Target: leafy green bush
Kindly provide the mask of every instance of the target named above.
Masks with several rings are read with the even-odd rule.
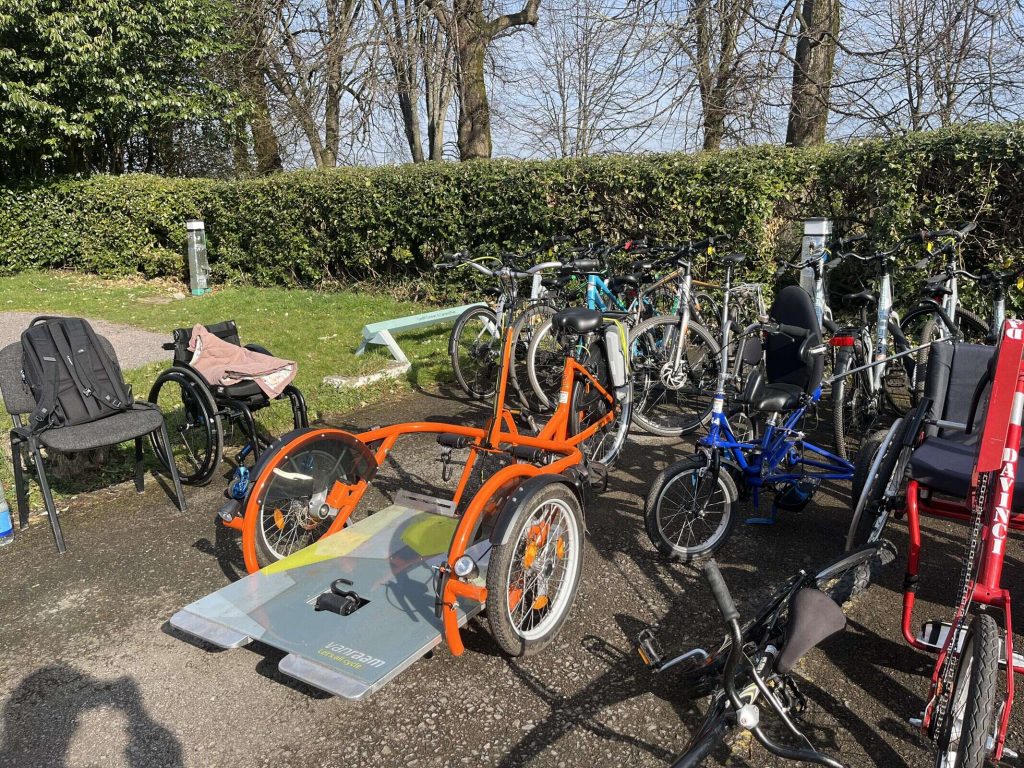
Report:
[[[767,278],[776,255],[791,255],[798,245],[801,219],[819,214],[833,217],[839,230],[865,229],[882,245],[915,228],[954,225],[977,217],[980,227],[965,255],[970,266],[1005,260],[1021,248],[1024,231],[1024,124],[964,127],[895,139],[799,150],[763,146],[716,153],[613,156],[557,161],[498,161],[294,172],[253,180],[227,182],[202,179],[170,179],[139,175],[56,180],[37,186],[0,187],[0,270],[10,273],[30,268],[74,269],[106,275],[186,276],[184,219],[195,216],[205,219],[214,281],[241,281],[261,285],[313,285],[358,281],[411,285],[424,292],[437,286],[429,267],[444,251],[470,246],[523,249],[555,234],[570,233],[580,242],[641,236],[665,243],[721,231],[734,236],[733,247],[754,254],[752,278]]]

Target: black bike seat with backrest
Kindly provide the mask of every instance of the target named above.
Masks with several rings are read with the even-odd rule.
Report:
[[[982,404],[987,401],[990,385],[977,394],[977,386],[985,371],[994,364],[994,347],[976,344],[939,342],[932,345],[929,353],[924,395],[932,400],[929,420],[965,424],[969,417],[976,394]],[[974,463],[976,459],[985,408],[978,406],[970,434],[953,427],[941,427],[933,423],[925,427],[926,438],[914,451],[910,460],[910,476],[924,486],[937,492],[964,499],[969,493]],[[1024,478],[1019,464],[1013,506],[1014,511],[1024,510]]]
[[[786,286],[778,294],[768,314],[777,323],[806,329],[808,333],[804,338],[795,338],[782,334],[769,334],[765,344],[765,357],[764,376],[753,375],[749,378],[746,391],[748,401],[753,409],[768,412],[779,412],[794,409],[805,395],[812,393],[821,384],[824,362],[822,354],[809,355],[808,350],[821,346],[821,333],[812,301],[808,293],[798,286]]]
[[[583,307],[562,309],[552,317],[552,327],[559,331],[581,334],[591,333],[599,328],[602,324],[604,319],[601,312]]]
[[[866,289],[859,292],[847,294],[843,295],[843,302],[849,305],[869,305],[876,304],[878,300],[877,294],[869,289]]]

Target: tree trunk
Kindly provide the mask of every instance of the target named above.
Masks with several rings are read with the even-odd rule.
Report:
[[[453,9],[456,51],[459,66],[458,89],[459,100],[458,141],[461,160],[486,159],[492,155],[490,116],[485,77],[485,64],[486,48],[496,36],[514,27],[537,24],[540,0],[527,0],[519,12],[502,15],[492,20],[486,18],[483,11],[483,0],[455,0]]]
[[[832,82],[840,15],[840,0],[802,0],[799,21],[799,33],[794,64],[792,94],[786,140],[788,146],[805,146],[824,143],[829,111],[830,87]]]
[[[459,67],[458,90],[459,104],[458,127],[458,146],[461,160],[486,159],[492,156],[489,106],[485,78],[485,60],[487,40],[483,28],[485,24],[482,13],[468,10],[456,18],[456,49]]]
[[[402,88],[398,95],[400,110],[402,115],[404,131],[409,145],[411,157],[414,163],[420,163],[424,161],[424,157],[420,132],[420,120],[417,93],[412,89]]]

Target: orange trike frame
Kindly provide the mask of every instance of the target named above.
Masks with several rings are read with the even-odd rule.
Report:
[[[446,562],[440,569],[442,574],[440,599],[445,640],[454,656],[463,652],[455,603],[459,597],[483,603],[487,597],[487,588],[458,578],[450,568],[472,545],[485,513],[503,503],[522,482],[534,476],[560,474],[585,462],[578,445],[617,417],[617,398],[573,357],[567,357],[563,371],[558,406],[538,435],[521,434],[515,425],[514,411],[506,406],[507,374],[514,340],[511,331],[505,335],[498,373],[498,383],[491,417],[483,428],[436,422],[409,422],[378,428],[352,435],[372,450],[378,466],[382,464],[400,437],[411,434],[451,434],[470,438],[470,455],[461,474],[453,499],[455,508],[460,504],[477,458],[482,453],[508,453],[515,447],[535,448],[544,452],[549,460],[541,466],[520,459],[494,473],[480,488],[461,514],[449,548]],[[248,494],[243,513],[224,524],[242,532],[242,547],[246,568],[251,574],[259,569],[256,548],[257,507],[269,472],[264,471],[256,478]],[[609,412],[571,436],[570,407],[572,388],[582,379],[611,404]],[[334,534],[345,526],[369,486],[369,481],[361,480],[353,485],[336,481],[326,497],[327,505],[339,511],[324,536]],[[290,446],[309,439],[310,433],[345,432],[331,427],[304,431],[279,449],[286,455]]]

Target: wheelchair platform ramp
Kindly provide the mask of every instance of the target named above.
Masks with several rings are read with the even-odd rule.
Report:
[[[458,521],[453,518],[394,504],[258,572],[229,585],[183,608],[170,619],[172,627],[222,648],[237,648],[255,640],[288,653],[278,666],[284,674],[336,695],[357,701],[374,692],[442,641],[442,623],[435,615],[434,565],[443,562]],[[344,578],[366,603],[347,616],[314,607],[320,595],[331,591],[331,583]],[[481,610],[482,604],[459,605],[460,625]]]

